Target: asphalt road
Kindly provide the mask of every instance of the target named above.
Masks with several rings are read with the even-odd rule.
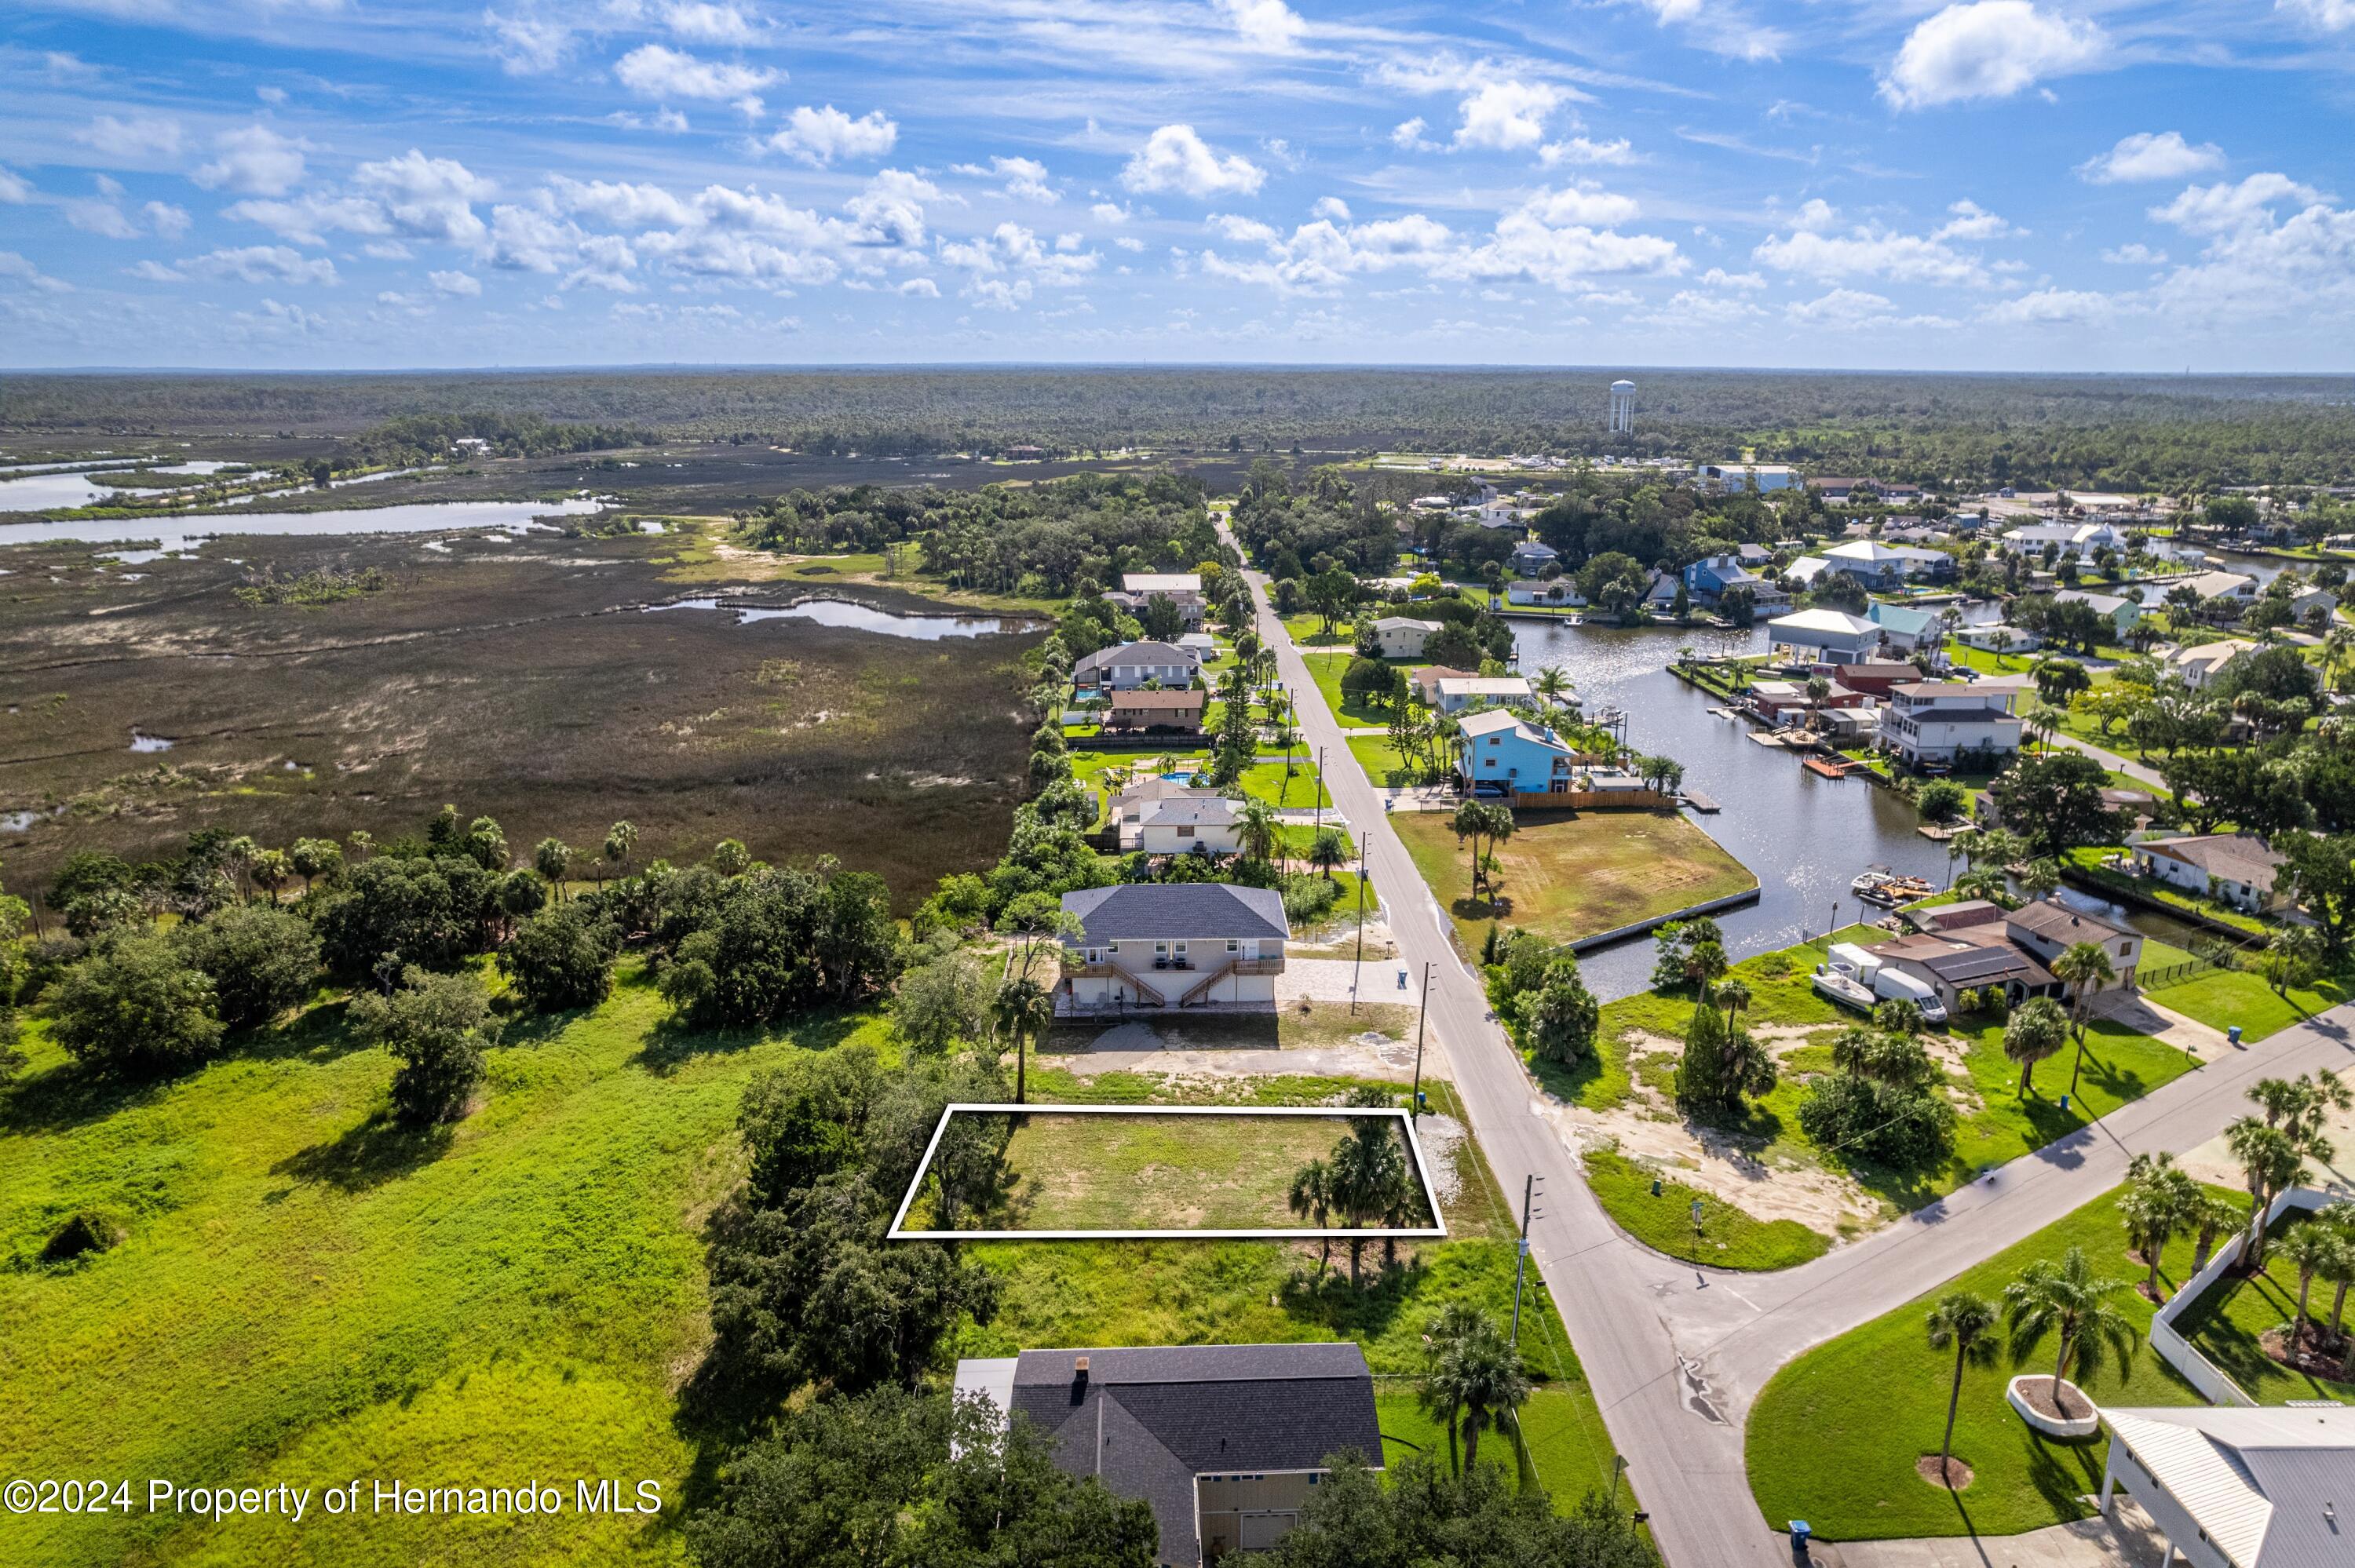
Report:
[[[2246,1110],[2249,1083],[2324,1066],[2355,1069],[2355,1009],[2341,1008],[2179,1077],[2154,1093],[1859,1242],[1799,1268],[1766,1275],[1696,1270],[1635,1244],[1613,1224],[1592,1194],[1515,1050],[1490,1013],[1479,978],[1455,954],[1449,923],[1412,862],[1295,647],[1266,603],[1264,574],[1251,572],[1261,627],[1309,747],[1323,747],[1327,783],[1339,811],[1368,835],[1368,866],[1411,974],[1431,963],[1430,1012],[1477,1137],[1501,1188],[1515,1195],[1531,1172],[1540,1183],[1530,1251],[1568,1331],[1666,1558],[1678,1568],[1789,1563],[1789,1549],[1758,1512],[1745,1477],[1741,1425],[1760,1387],[1789,1358],[1895,1307],[2067,1213],[2119,1181],[2134,1151],[2195,1148]]]

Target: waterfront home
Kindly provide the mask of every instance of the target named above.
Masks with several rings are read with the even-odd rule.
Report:
[[[2101,947],[2115,974],[2108,988],[2132,990],[2145,939],[2140,933],[2049,897],[2028,904],[2005,916],[2004,927],[2009,938],[2048,967],[2068,949],[2083,941]]]
[[[1758,572],[1771,564],[1772,553],[1764,546],[1753,542],[1740,545],[1734,552],[1742,567]]]
[[[2052,595],[2056,603],[2083,603],[2112,624],[2113,631],[2111,641],[2122,643],[2144,612],[2143,606],[2137,601],[2117,596],[2078,589],[2062,589]]]
[[[1813,555],[1800,555],[1794,558],[1783,575],[1787,578],[1796,582],[1804,588],[1812,588],[1819,577],[1829,568],[1828,560],[1823,556]]]
[[[2072,555],[2087,561],[2101,548],[2124,552],[2127,544],[2125,533],[2109,523],[2044,522],[2009,529],[2001,537],[2002,548],[2013,555],[2041,555],[2049,544],[2061,555]]]
[[[1883,745],[1911,768],[1926,764],[1951,764],[1966,753],[2007,758],[2019,751],[2024,722],[2016,710],[2017,688],[1998,686],[1991,683],[1916,683],[1893,686],[1881,727]]]
[[[1289,928],[1278,892],[1220,883],[1142,883],[1063,894],[1061,906],[1081,924],[1081,934],[1066,937],[1058,1008],[1067,1012],[1207,1005],[1273,1007]]]
[[[1983,898],[1934,906],[1914,906],[1900,911],[1900,918],[1916,931],[1946,932],[1972,927],[2000,923],[2008,914],[2001,906]]]
[[[1984,651],[2000,651],[2006,653],[2024,652],[2041,647],[2043,640],[2039,634],[2019,627],[1998,622],[1960,627],[1955,633],[1955,640],[1969,647]]]
[[[1868,662],[1838,665],[1831,669],[1830,677],[1837,684],[1876,697],[1885,697],[1895,685],[1917,683],[1923,679],[1923,672],[1909,662],[1876,661]]]
[[[1870,701],[1867,694],[1833,683],[1829,693],[1818,703],[1809,697],[1803,683],[1778,680],[1758,680],[1752,683],[1745,693],[1761,716],[1778,726],[1806,722],[1816,710],[1860,709]]]
[[[1182,688],[1191,684],[1199,669],[1200,658],[1193,650],[1158,641],[1142,641],[1097,651],[1085,656],[1073,664],[1072,676],[1075,686],[1113,691],[1131,690],[1153,682],[1167,687]]]
[[[1750,589],[1755,608],[1763,612],[1788,608],[1789,596],[1774,582],[1751,571],[1737,554],[1720,554],[1685,567],[1681,578],[1691,600],[1709,609],[1716,609],[1726,593],[1737,588]]]
[[[2161,660],[2168,670],[2193,691],[2206,689],[2224,669],[2243,655],[2259,651],[2259,644],[2248,640],[2228,639],[2173,650]]]
[[[1141,612],[1151,600],[1161,598],[1176,605],[1186,625],[1198,626],[1202,620],[1206,609],[1200,576],[1194,573],[1124,573],[1121,591],[1104,597],[1134,611]]]
[[[1389,617],[1375,621],[1373,625],[1382,657],[1396,659],[1421,658],[1426,640],[1443,630],[1442,622],[1401,617]]]
[[[1943,623],[1938,614],[1931,610],[1875,600],[1868,609],[1867,618],[1881,627],[1884,644],[1898,652],[1908,652],[1923,646],[1936,647],[1943,641]]]
[[[1582,609],[1587,603],[1572,578],[1565,576],[1550,581],[1516,580],[1506,584],[1508,604],[1543,609]]]
[[[2309,588],[2291,594],[2289,599],[2291,611],[2298,622],[2303,625],[2319,620],[2327,622],[2339,604],[2337,596],[2320,588]]]
[[[1993,986],[2002,992],[2011,1006],[2036,996],[2061,996],[2064,988],[2039,961],[2010,938],[2007,927],[1990,923],[1979,923],[1949,929],[1918,933],[1872,946],[1865,949],[1883,964],[1931,986],[1951,1016],[1963,1011],[1963,995]]]
[[[1516,546],[1510,556],[1510,565],[1515,573],[1523,577],[1534,577],[1559,559],[1559,552],[1541,543],[1525,540]]]
[[[1425,705],[1436,710],[1440,707],[1439,682],[1443,680],[1472,678],[1475,673],[1433,663],[1409,672],[1410,683],[1419,698]]]
[[[1823,554],[1829,570],[1851,576],[1871,590],[1891,591],[1911,581],[1934,582],[1951,579],[1955,574],[1954,558],[1940,551],[1859,538],[1830,547]]]
[[[1114,692],[1109,698],[1102,727],[1107,733],[1162,732],[1187,735],[1200,735],[1208,694],[1199,689],[1178,690],[1136,690]]]
[[[1434,683],[1435,696],[1433,705],[1442,713],[1455,715],[1476,705],[1499,705],[1508,703],[1532,701],[1533,694],[1528,682],[1519,676],[1485,677],[1475,675],[1443,676]]]
[[[2214,897],[2249,913],[2261,913],[2284,907],[2292,900],[2275,889],[2276,876],[2286,859],[2252,833],[2189,835],[2147,841],[2131,848],[2137,873],[2197,895]]]
[[[1195,656],[1198,661],[1206,662],[1216,658],[1219,652],[1217,639],[1209,632],[1195,631],[1183,634],[1174,645]]]
[[[1500,708],[1462,717],[1456,727],[1465,746],[1457,766],[1459,780],[1466,790],[1490,785],[1513,794],[1560,793],[1569,789],[1574,759],[1572,749],[1550,728],[1529,722]]]
[[[1148,1502],[1159,1530],[1153,1563],[1164,1568],[1193,1568],[1269,1551],[1294,1527],[1338,1453],[1356,1452],[1378,1468],[1382,1463],[1382,1438],[1370,1373],[1359,1344],[1341,1342],[1026,1351],[1017,1357],[960,1360],[954,1391],[985,1399],[1002,1423],[1019,1414],[1050,1442],[1053,1463],[1069,1474],[1095,1478],[1114,1495]]]
[[[1820,608],[1803,610],[1768,622],[1769,646],[1785,646],[1818,663],[1835,664],[1865,662],[1881,643],[1881,628],[1870,620],[1836,609]]]

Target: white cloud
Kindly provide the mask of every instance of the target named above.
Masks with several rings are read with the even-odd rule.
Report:
[[[258,317],[247,313],[238,313],[237,320],[277,330],[286,330],[304,334],[325,330],[326,323],[325,319],[298,306],[283,303],[266,296],[261,302],[262,314]]]
[[[1304,19],[1281,0],[1219,0],[1220,7],[1228,15],[1242,40],[1256,49],[1271,52],[1288,52],[1307,27]]]
[[[255,223],[285,238],[310,245],[325,245],[326,233],[337,230],[381,238],[393,233],[391,221],[378,202],[363,196],[315,194],[289,200],[245,200],[225,208],[223,215],[233,220]],[[382,259],[405,259],[406,249],[392,243],[384,249],[371,244],[369,253]]]
[[[1510,78],[1486,82],[1458,105],[1462,122],[1454,137],[1455,147],[1512,150],[1539,143],[1543,135],[1543,121],[1563,101],[1563,90],[1543,82],[1526,83]]]
[[[1639,212],[1635,199],[1591,186],[1567,187],[1559,192],[1541,190],[1521,209],[1550,226],[1577,225],[1608,228],[1634,218]]]
[[[2123,137],[2110,151],[2077,166],[2078,175],[2090,183],[2104,184],[2174,179],[2221,168],[2226,160],[2221,148],[2212,143],[2190,144],[2179,131],[2139,132]]]
[[[1206,250],[1199,260],[1204,273],[1291,293],[1328,293],[1350,276],[1395,271],[1416,272],[1433,281],[1477,284],[1523,279],[1567,290],[1591,277],[1619,272],[1669,276],[1684,273],[1687,265],[1672,241],[1650,236],[1625,235],[1599,224],[1634,215],[1634,203],[1605,192],[1542,190],[1501,217],[1487,238],[1474,242],[1423,214],[1347,226],[1322,218],[1302,226],[1288,238],[1268,242],[1266,260],[1237,260]]]
[[[1789,222],[1794,230],[1808,232],[1826,232],[1838,221],[1838,210],[1821,197],[1815,197],[1805,201]]]
[[[898,127],[879,109],[856,119],[828,103],[821,108],[796,107],[788,117],[788,122],[768,140],[767,146],[813,166],[826,166],[838,158],[873,158],[886,155],[897,142]]]
[[[141,210],[150,231],[165,240],[176,240],[186,235],[192,224],[191,215],[184,208],[158,201],[149,201],[144,205]]]
[[[1791,302],[1785,307],[1784,314],[1790,325],[1818,332],[1884,331],[1896,328],[1917,329],[1952,329],[1961,323],[1948,318],[1927,314],[1903,315],[1887,297],[1873,292],[1847,289],[1835,289],[1812,301]]]
[[[1125,208],[1109,202],[1097,202],[1091,207],[1091,214],[1100,221],[1113,225],[1121,225],[1128,221],[1130,215]]]
[[[1931,238],[1936,241],[1956,240],[1981,241],[2018,236],[2024,233],[1998,216],[1986,210],[1968,199],[1961,199],[1950,205],[1950,219],[1933,232]]]
[[[896,291],[903,296],[936,299],[940,297],[940,291],[936,282],[929,278],[919,277],[907,280],[897,286]]]
[[[590,216],[604,223],[629,229],[660,227],[677,228],[696,221],[694,208],[662,186],[646,184],[600,181],[584,183],[561,175],[551,176],[549,187],[567,212]]]
[[[557,69],[570,54],[574,35],[569,23],[560,17],[527,13],[503,14],[486,9],[482,19],[494,38],[493,48],[508,75],[540,74]]]
[[[435,270],[429,273],[429,280],[440,294],[455,297],[480,297],[483,286],[477,279],[461,270]]]
[[[1830,282],[1858,277],[1887,278],[1893,281],[1955,285],[1983,285],[1992,281],[1985,265],[1934,238],[1894,233],[1869,227],[1858,227],[1844,236],[1815,228],[1796,228],[1787,236],[1772,236],[1753,249],[1753,258],[1779,270]]]
[[[177,282],[186,281],[186,274],[154,260],[144,260],[125,270],[127,275],[147,281],[157,282]]]
[[[1565,164],[1624,165],[1635,162],[1630,143],[1625,137],[1599,143],[1583,136],[1573,136],[1563,141],[1545,144],[1540,148],[1540,163],[1547,167]]]
[[[2104,250],[2100,258],[2106,262],[2122,265],[2156,266],[2164,264],[2169,260],[2166,253],[2136,242]]]
[[[123,240],[139,238],[142,231],[114,200],[100,197],[69,199],[63,205],[63,211],[69,225],[77,230],[103,238]]]
[[[1706,286],[1728,287],[1749,291],[1764,290],[1767,285],[1766,280],[1758,272],[1729,273],[1721,269],[1712,268],[1700,280]]]
[[[492,182],[475,175],[455,160],[428,157],[414,147],[400,157],[361,164],[355,172],[355,183],[376,195],[400,232],[421,238],[438,238],[453,244],[472,245],[483,238],[483,223],[470,209],[472,201],[487,199],[496,191]]]
[[[2094,292],[2047,288],[1990,305],[1980,313],[1981,319],[1992,324],[2020,326],[2096,325],[2109,322],[2118,312],[2118,304],[2108,295]]]
[[[2148,209],[2148,217],[2195,234],[2219,235],[2274,227],[2275,206],[2293,202],[2303,207],[2319,200],[2318,192],[2278,173],[2258,173],[2238,182],[2188,187],[2169,204]]]
[[[28,201],[33,190],[30,182],[0,164],[0,203],[19,204]]]
[[[769,68],[708,60],[656,44],[644,44],[623,57],[614,66],[615,78],[625,87],[645,98],[750,101],[757,111],[758,101],[753,95],[777,79],[780,73]]]
[[[107,114],[96,117],[87,128],[75,133],[75,138],[107,157],[125,162],[141,162],[152,159],[176,157],[181,150],[182,132],[178,121],[168,116],[134,114],[123,120]]]
[[[1321,198],[1312,207],[1313,216],[1345,222],[1350,218],[1350,210],[1346,202],[1337,196],[1328,196]]]
[[[1265,179],[1265,171],[1239,154],[1221,154],[1204,142],[1190,124],[1178,123],[1159,127],[1124,166],[1120,179],[1127,189],[1142,192],[1178,191],[1201,200],[1221,194],[1256,195]]]
[[[332,284],[339,281],[333,262],[325,258],[311,259],[286,246],[253,246],[235,249],[220,249],[179,264],[192,273],[216,278],[234,278],[250,283],[280,282]]]
[[[282,106],[288,100],[289,95],[284,89],[271,85],[262,85],[256,88],[256,95],[261,101],[273,106]]]
[[[59,279],[42,273],[36,265],[16,251],[0,251],[0,277],[19,280],[42,291],[60,293],[72,291],[71,285]]]
[[[1424,132],[1428,128],[1427,122],[1418,115],[1398,124],[1391,133],[1391,140],[1395,146],[1404,150],[1433,150],[1437,144],[1425,139]]]
[[[952,165],[955,173],[1003,181],[1002,194],[1012,198],[1050,206],[1058,204],[1061,196],[1050,183],[1050,173],[1042,163],[1029,158],[1000,155],[993,157],[986,164],[963,164]],[[1108,203],[1099,203],[1093,210],[1099,217],[1111,222],[1124,222],[1127,215],[1122,208]]]
[[[1278,231],[1264,222],[1232,215],[1211,215],[1205,220],[1208,227],[1230,240],[1245,243],[1272,243],[1279,238]]]
[[[734,5],[710,3],[707,0],[676,0],[663,8],[663,20],[674,36],[694,42],[740,45],[751,41],[762,30],[754,18]]]
[[[1142,239],[1134,236],[1118,236],[1112,242],[1119,249],[1132,252],[1140,252],[1146,247]]]
[[[263,124],[256,123],[221,133],[215,138],[216,159],[198,166],[192,178],[205,189],[229,188],[244,194],[272,196],[282,196],[304,177],[305,143],[282,136]]]
[[[2291,12],[2320,28],[2335,31],[2355,26],[2355,0],[2276,0],[2276,8]]]
[[[2111,47],[2107,36],[2094,23],[2040,11],[2030,0],[1975,0],[1951,5],[1920,23],[1907,37],[1879,89],[1882,97],[1898,109],[1916,109],[1965,101],[2009,98],[2043,79],[2085,69],[2102,63]]]

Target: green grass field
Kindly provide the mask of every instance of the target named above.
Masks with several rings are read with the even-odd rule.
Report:
[[[2244,1041],[2256,1042],[2350,999],[2350,977],[2345,973],[2319,980],[2310,988],[2291,987],[2285,995],[2275,993],[2261,975],[2245,969],[2211,969],[2150,992],[2153,1001],[2221,1031],[2238,1024]]]
[[[1938,1453],[1952,1372],[1952,1354],[1929,1349],[1923,1322],[1932,1301],[1950,1289],[1963,1288],[1994,1301],[2029,1262],[2082,1245],[2099,1276],[2136,1283],[2145,1271],[2127,1253],[2113,1192],[1890,1313],[1813,1350],[1784,1367],[1759,1395],[1745,1432],[1747,1466],[1754,1497],[1768,1522],[1806,1518],[1818,1535],[1834,1542],[1918,1536],[2009,1535],[2085,1517],[2092,1511],[2077,1499],[2099,1487],[2107,1441],[2058,1442],[2034,1434],[2008,1405],[2003,1393],[2010,1376],[2050,1372],[2055,1347],[2047,1340],[2018,1363],[2007,1351],[1992,1364],[1965,1371],[1954,1452],[1975,1471],[1972,1484],[1957,1495],[1920,1478],[1916,1459]],[[2124,1369],[2071,1375],[2099,1405],[2201,1404],[2195,1392],[2139,1340]],[[2192,1244],[2185,1237],[2168,1249],[2161,1265],[2163,1289],[2188,1277]],[[2144,1334],[2154,1307],[2129,1288],[2114,1301]]]
[[[2269,1228],[2264,1272],[2253,1277],[2228,1274],[2186,1308],[2175,1324],[2193,1347],[2261,1404],[2278,1404],[2287,1401],[2328,1399],[2355,1404],[2355,1383],[2333,1382],[2289,1367],[2265,1354],[2258,1337],[2277,1327],[2286,1330],[2296,1310],[2297,1275],[2286,1261],[2278,1245],[2299,1226],[2315,1222],[2295,1211]],[[2309,1316],[2328,1321],[2334,1286],[2318,1277],[2308,1298]]]
[[[1616,1223],[1646,1245],[1669,1256],[1718,1267],[1746,1270],[1774,1270],[1808,1262],[1828,1250],[1829,1239],[1794,1220],[1762,1222],[1716,1197],[1667,1179],[1658,1196],[1652,1195],[1650,1172],[1612,1152],[1593,1150],[1582,1160],[1587,1183]],[[1691,1221],[1690,1204],[1697,1197],[1702,1203],[1701,1224],[1698,1233]]]
[[[1360,1118],[1287,1116],[1056,1115],[1043,1112],[1022,1118],[1006,1149],[1014,1186],[1003,1211],[971,1217],[966,1228],[1044,1231],[1310,1229],[1314,1220],[1291,1212],[1285,1198],[1295,1171],[1312,1160],[1327,1159],[1337,1143],[1355,1133]],[[1401,1223],[1412,1228],[1431,1224],[1428,1206],[1420,1202]],[[1347,1223],[1333,1217],[1327,1229]]]
[[[1755,887],[1757,879],[1695,824],[1673,811],[1589,811],[1577,814],[1521,811],[1516,832],[1497,852],[1503,864],[1502,896],[1496,905],[1470,898],[1468,857],[1444,813],[1402,813],[1392,821],[1424,878],[1447,909],[1465,950],[1476,949],[1491,919],[1559,941],[1574,940]]]
[[[1353,645],[1334,648],[1312,649],[1303,646],[1303,658],[1327,705],[1344,727],[1361,727],[1389,725],[1391,709],[1369,704],[1357,694],[1344,694],[1340,681],[1355,656]],[[1394,667],[1410,671],[1424,667],[1428,661],[1418,659],[1384,660]]]
[[[1237,787],[1243,797],[1280,808],[1305,809],[1333,805],[1329,790],[1324,789],[1312,748],[1295,752],[1288,766],[1283,755],[1262,754],[1261,759],[1243,771]],[[1075,780],[1084,788],[1108,793],[1111,787],[1105,776],[1114,769],[1132,767],[1148,771],[1156,762],[1207,764],[1209,753],[1175,745],[1165,751],[1144,749],[1108,751],[1074,749],[1068,755]]]

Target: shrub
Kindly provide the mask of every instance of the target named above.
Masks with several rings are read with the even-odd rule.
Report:
[[[404,975],[402,988],[389,996],[365,991],[351,1005],[352,1026],[362,1040],[382,1046],[400,1062],[390,1086],[395,1117],[410,1126],[421,1126],[458,1117],[484,1072],[483,1049],[496,1034],[485,991],[470,975],[433,975],[412,966]]]
[[[52,1001],[52,1038],[76,1058],[107,1072],[166,1071],[202,1061],[215,1051],[223,1033],[213,982],[204,972],[187,965],[172,945],[160,936],[144,934],[115,938],[67,970],[58,983]]]
[[[1865,1160],[1900,1170],[1916,1169],[1942,1160],[1951,1149],[1955,1113],[1944,1097],[1936,1092],[1916,1092],[1852,1072],[1837,1072],[1813,1081],[1799,1107],[1800,1125],[1818,1148],[1850,1160]]]
[[[71,1262],[91,1254],[112,1249],[121,1241],[121,1235],[112,1224],[93,1211],[85,1210],[75,1213],[49,1237],[37,1256],[43,1265],[57,1265]]]
[[[1318,920],[1330,911],[1339,898],[1338,882],[1314,875],[1291,875],[1284,879],[1283,890],[1284,907],[1288,920],[1296,926]]]
[[[319,972],[320,941],[309,922],[287,911],[265,905],[239,905],[221,909],[204,920],[185,924],[173,933],[172,943],[185,960],[209,978],[215,990],[218,1017],[229,1030],[259,1028],[309,996]]]
[[[511,984],[535,1012],[549,1012],[593,1006],[604,1000],[611,988],[612,966],[620,946],[618,931],[602,912],[579,901],[550,907],[524,923],[497,956],[497,964]]]

